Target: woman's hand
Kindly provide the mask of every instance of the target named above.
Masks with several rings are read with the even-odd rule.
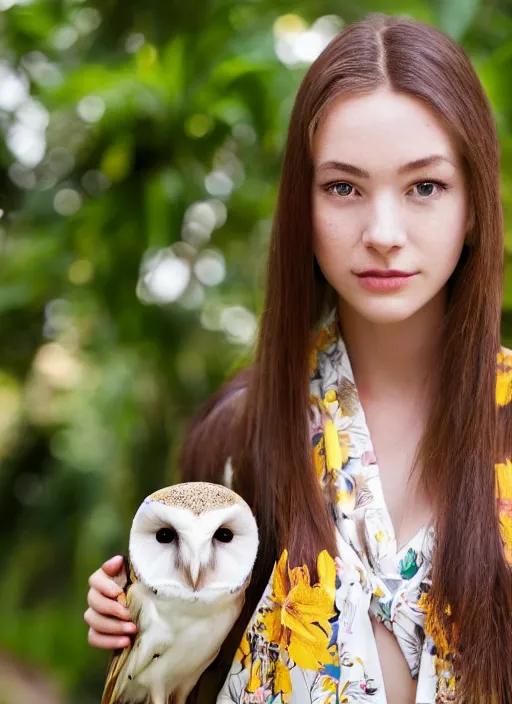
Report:
[[[116,600],[123,590],[113,578],[125,583],[126,579],[122,556],[118,555],[108,560],[96,571],[91,575],[88,581],[90,587],[87,597],[88,608],[84,614],[84,620],[89,625],[88,642],[92,647],[104,649],[113,649],[124,648],[130,644],[129,635],[137,632],[137,626],[132,622],[129,610]]]

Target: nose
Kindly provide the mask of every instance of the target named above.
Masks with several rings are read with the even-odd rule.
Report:
[[[382,254],[386,254],[396,247],[403,247],[406,240],[405,224],[403,220],[400,203],[397,203],[392,194],[382,194],[375,202],[373,208],[370,212],[370,218],[363,233],[362,239],[365,246],[372,248]]]

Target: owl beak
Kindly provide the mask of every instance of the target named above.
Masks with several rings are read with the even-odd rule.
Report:
[[[196,559],[191,562],[186,570],[186,574],[190,584],[193,590],[197,591],[198,584],[200,583],[202,576],[202,566],[200,560]]]

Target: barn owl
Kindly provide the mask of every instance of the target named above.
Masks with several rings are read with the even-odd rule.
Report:
[[[114,652],[108,669],[102,704],[137,704],[148,701],[152,704],[166,704],[172,694],[172,704],[184,704],[201,675],[216,656],[220,647],[240,614],[258,548],[258,533],[255,519],[247,503],[238,495],[224,486],[200,482],[191,482],[176,485],[156,491],[145,499],[135,514],[129,537],[128,581],[120,600],[125,601],[139,630],[128,647]]]

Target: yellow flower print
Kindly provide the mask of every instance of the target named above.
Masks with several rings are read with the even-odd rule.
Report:
[[[273,688],[274,695],[280,694],[283,703],[291,702],[292,685],[290,672],[287,666],[278,660],[275,666],[275,676]]]
[[[504,542],[505,554],[507,561],[512,565],[512,463],[508,457],[505,463],[499,463],[495,465],[496,473],[496,493],[498,500],[498,506],[501,534]]]
[[[337,395],[335,389],[331,389],[326,392],[325,397],[324,399],[326,403],[331,403],[336,402],[337,398]]]
[[[337,681],[329,677],[325,677],[322,686],[323,691],[328,692],[336,693],[337,685]]]
[[[332,420],[327,419],[324,424],[324,435],[326,459],[328,472],[341,469],[343,459],[341,446],[335,424]]]
[[[338,340],[338,329],[335,321],[331,326],[322,329],[317,335],[313,342],[310,353],[309,360],[310,373],[314,372],[317,367],[318,361],[318,352],[328,348]]]
[[[426,633],[432,637],[436,646],[440,659],[446,659],[454,648],[453,644],[457,642],[457,630],[455,624],[452,624],[452,636],[448,633],[444,624],[439,619],[432,603],[429,593],[422,593],[417,603],[418,607],[426,612],[425,627]],[[451,614],[451,608],[449,604],[444,608],[445,612],[449,617]]]
[[[350,684],[348,680],[343,687],[343,688],[340,693],[340,704],[344,704],[350,701],[348,697],[345,693]]]
[[[325,447],[324,436],[321,434],[320,438],[313,448],[313,460],[316,473],[318,479],[322,479],[325,469]]]
[[[335,614],[334,608],[335,568],[334,561],[325,550],[319,555],[317,564],[319,582],[311,587],[308,566],[287,568],[288,554],[285,549],[276,567],[273,578],[271,600],[275,604],[270,612],[263,614],[259,617],[264,626],[267,640],[276,644],[282,649],[287,650],[290,657],[299,667],[318,671],[324,663],[332,661],[332,655],[328,650],[331,628],[329,621]]]
[[[387,545],[390,541],[390,537],[388,532],[384,529],[379,531],[375,534],[375,538],[377,542],[385,542]]]
[[[497,356],[498,366],[496,384],[496,401],[499,406],[506,406],[512,399],[512,355],[508,351],[505,353],[499,352]]]
[[[327,675],[320,678],[322,692],[325,692],[325,696],[322,699],[322,704],[335,704],[338,700],[337,696],[338,682],[337,680]]]
[[[260,660],[258,658],[252,662],[251,667],[249,681],[247,685],[247,692],[254,693],[262,684],[260,676],[261,664]]]
[[[505,463],[498,463],[495,465],[496,475],[496,489],[498,497],[503,500],[512,500],[512,463],[508,457]]]
[[[331,325],[322,329],[317,336],[314,345],[317,350],[323,350],[328,348],[337,341],[338,337],[338,330],[337,321],[334,321]]]
[[[317,569],[319,577],[319,582],[322,586],[330,595],[333,601],[334,601],[336,594],[335,582],[336,580],[336,565],[334,560],[326,550],[324,550],[318,555],[317,562]]]
[[[251,665],[251,651],[249,642],[247,638],[247,634],[245,632],[235,654],[235,660],[241,663],[243,669],[250,669]]]
[[[501,514],[500,519],[500,525],[502,537],[504,542],[505,554],[506,559],[508,563],[512,566],[512,515]]]
[[[349,438],[347,434],[342,433],[338,433],[335,423],[330,419],[326,419],[323,426],[324,432],[324,438],[326,462],[328,471],[332,473],[338,471],[347,463],[349,455]]]

